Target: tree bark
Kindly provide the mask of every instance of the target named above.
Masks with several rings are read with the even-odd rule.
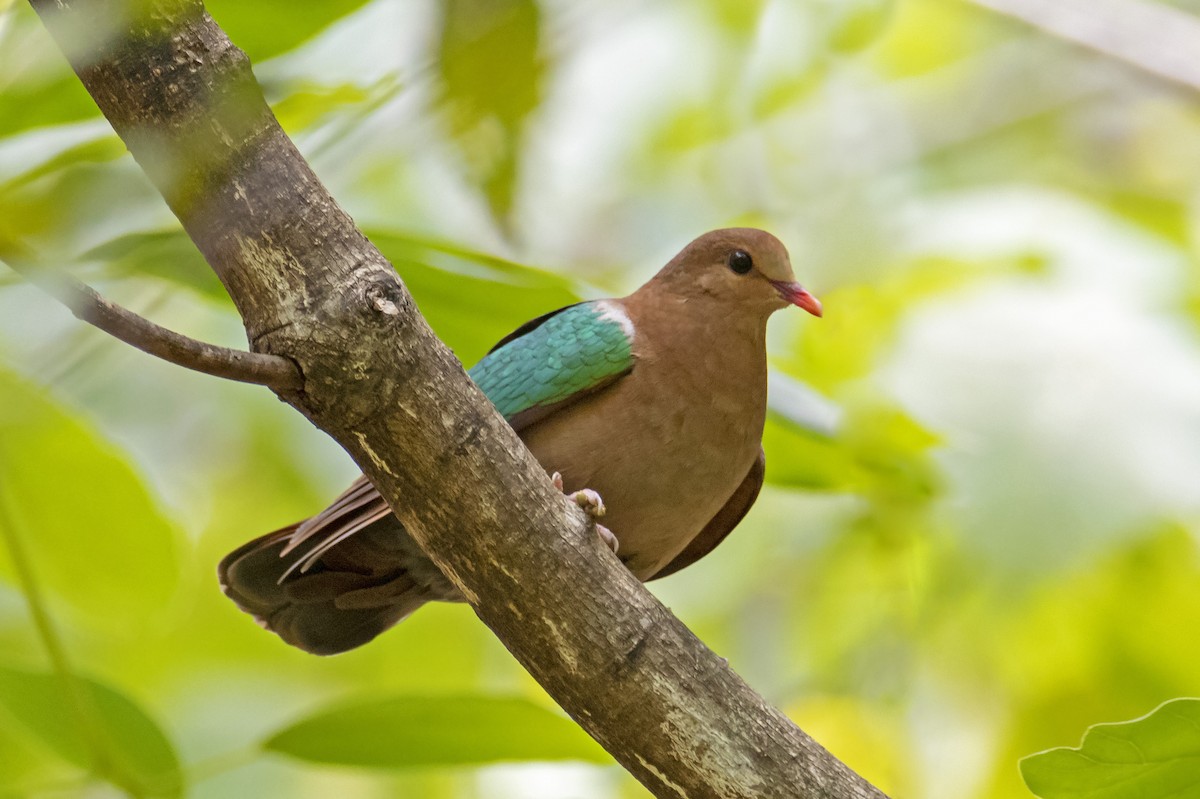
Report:
[[[656,796],[664,797],[883,797],[767,703],[640,585],[600,542],[584,514],[569,504],[422,318],[396,272],[335,203],[278,125],[263,99],[247,60],[195,0],[30,0],[77,74],[227,288],[244,320],[252,350],[288,357],[300,367],[304,387],[279,395],[342,445],[386,498],[413,536],[469,600],[475,611],[560,705]]]

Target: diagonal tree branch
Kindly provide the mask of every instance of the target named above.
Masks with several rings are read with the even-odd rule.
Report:
[[[298,364],[305,377],[303,390],[278,393],[348,450],[422,547],[469,600],[474,610],[556,700],[657,797],[791,799],[798,797],[883,797],[762,699],[634,579],[600,542],[582,513],[567,501],[429,328],[394,270],[330,197],[268,110],[246,59],[195,0],[30,0],[84,84],[225,285],[243,317],[253,350],[286,356]]]
[[[66,274],[28,267],[10,259],[5,261],[11,269],[67,307],[75,317],[144,352],[183,367],[221,378],[266,386],[280,391],[297,390],[303,386],[303,377],[293,362],[282,356],[236,350],[199,341],[167,329],[105,298],[89,286]]]

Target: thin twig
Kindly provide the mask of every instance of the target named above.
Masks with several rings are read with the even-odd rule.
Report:
[[[262,385],[278,390],[297,390],[303,386],[303,378],[297,366],[287,358],[274,355],[237,350],[202,342],[164,328],[106,299],[89,286],[64,273],[32,267],[6,260],[10,268],[63,304],[79,319],[140,350],[180,366],[207,374],[237,381]]]
[[[974,0],[975,4],[1020,20],[1053,35],[1085,46],[1110,57],[1124,61],[1145,71],[1195,90],[1200,90],[1200,64],[1195,57],[1200,41],[1200,21],[1193,15],[1161,3],[1136,0]]]

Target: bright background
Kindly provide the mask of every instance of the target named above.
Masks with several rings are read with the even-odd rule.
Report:
[[[752,514],[715,555],[652,589],[755,687],[851,766],[895,796],[953,799],[1026,797],[1016,760],[1045,747],[1076,744],[1088,724],[1140,716],[1168,698],[1200,693],[1200,266],[1200,101],[1190,89],[961,0],[432,0],[308,3],[220,0],[208,7],[250,58],[279,119],[338,199],[397,266],[431,323],[468,365],[519,322],[575,299],[629,292],[698,232],[735,223],[767,227],[787,243],[799,278],[825,302],[824,320],[780,313],[771,325],[772,410],[766,437],[769,483]],[[258,750],[258,741],[332,703],[400,697],[522,697],[545,708],[551,703],[466,607],[428,607],[367,648],[329,660],[309,656],[262,632],[218,593],[213,570],[220,556],[244,540],[316,511],[356,474],[344,453],[264,389],[221,382],[161,363],[103,336],[3,270],[0,296],[0,523],[22,541],[70,666],[133,702],[134,755],[182,767],[191,797],[389,796],[584,799],[646,795],[615,765],[528,764],[386,770],[324,766]],[[0,0],[0,244],[70,270],[136,311],[192,336],[245,346],[232,306],[25,4]],[[112,790],[86,777],[71,717],[6,548],[0,548],[0,796],[109,796]],[[1104,0],[1093,17],[1117,38],[1127,32],[1117,4]],[[1200,1],[1156,5],[1186,32]],[[423,736],[394,744],[420,759]],[[363,722],[359,735],[393,740]]]

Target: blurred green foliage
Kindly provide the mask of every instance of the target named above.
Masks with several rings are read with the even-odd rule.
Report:
[[[782,315],[771,324],[772,412],[765,434],[769,487],[740,530],[711,557],[652,588],[753,684],[837,755],[896,797],[1005,799],[1030,795],[1016,763],[1030,753],[1074,743],[1094,723],[1138,716],[1176,697],[1198,694],[1200,599],[1200,270],[1197,259],[1200,106],[1195,93],[960,0],[662,0],[650,3],[443,0],[310,3],[222,0],[208,8],[252,59],[270,103],[316,171],[399,270],[431,324],[468,365],[520,322],[574,300],[629,291],[699,231],[732,223],[769,227],[789,245],[799,277],[826,303],[824,320]],[[318,510],[355,472],[338,448],[264,391],[181,372],[90,331],[11,275],[0,273],[0,476],[7,538],[24,542],[37,593],[0,548],[0,796],[93,795],[101,782],[137,796],[637,797],[645,793],[583,738],[465,607],[428,607],[367,648],[332,659],[310,658],[263,633],[218,593],[213,569],[220,555],[247,539]],[[0,248],[71,270],[120,302],[183,332],[238,347],[243,333],[228,298],[23,3],[0,2]],[[1099,763],[1068,774],[1081,755],[1057,750],[1024,761],[1024,776],[1047,798],[1109,780]],[[1162,710],[1127,727],[1099,727],[1148,748],[1166,718]],[[33,610],[52,620],[66,657],[52,656]],[[1101,2],[1096,23],[1123,28]],[[1169,766],[1194,779],[1191,759]]]
[[[25,527],[35,531],[28,544],[46,586],[71,604],[74,612],[127,634],[171,599],[177,588],[179,569],[175,529],[164,517],[145,486],[118,449],[41,392],[7,372],[0,372],[0,471],[6,490],[17,503],[14,513]],[[64,502],[64,487],[71,499]]]
[[[318,712],[277,733],[263,743],[266,749],[316,762],[383,768],[471,765],[510,760],[572,760],[600,763],[612,762],[608,755],[572,721],[523,699],[489,697],[485,695],[440,696],[411,695],[398,697],[371,697]]]
[[[442,104],[450,131],[459,146],[467,173],[482,189],[497,219],[505,223],[513,201],[522,131],[527,117],[536,109],[542,95],[541,13],[535,0],[446,0],[442,7],[440,47],[436,55],[443,92]]]
[[[178,759],[170,743],[158,726],[126,696],[106,686],[89,680],[82,683],[84,689],[82,701],[92,706],[84,710],[74,705],[71,688],[57,675],[0,668],[0,702],[15,721],[66,762],[102,777],[132,795],[175,797],[181,795],[183,786]],[[95,718],[85,718],[90,712]]]

